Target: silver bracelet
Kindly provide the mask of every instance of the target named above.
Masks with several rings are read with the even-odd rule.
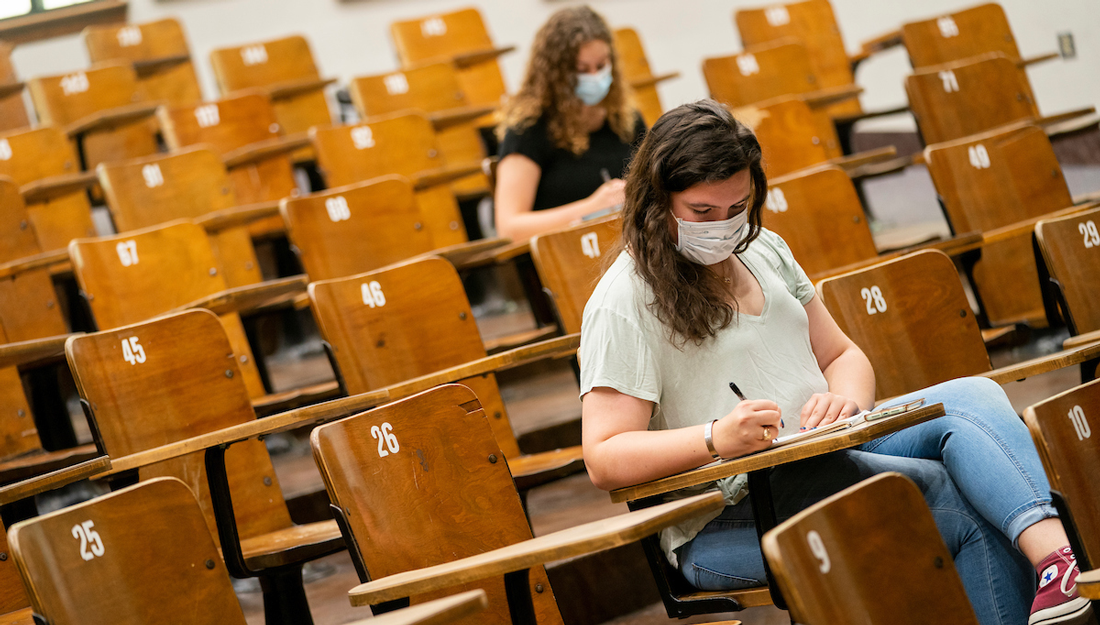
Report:
[[[718,460],[724,459],[720,456],[715,447],[712,436],[713,432],[713,426],[717,419],[715,419],[707,423],[704,428],[704,439],[708,449],[713,459]]]

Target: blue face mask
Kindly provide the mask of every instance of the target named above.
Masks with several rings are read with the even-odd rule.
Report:
[[[574,94],[586,105],[593,106],[600,103],[607,96],[612,82],[612,68],[610,62],[601,69],[593,73],[578,73],[576,77],[577,81]]]

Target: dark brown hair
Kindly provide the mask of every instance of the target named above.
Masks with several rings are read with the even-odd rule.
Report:
[[[664,114],[647,133],[630,165],[626,178],[623,218],[623,242],[634,259],[637,272],[651,288],[653,298],[649,305],[657,317],[670,331],[670,339],[679,346],[689,340],[699,344],[734,322],[737,305],[728,304],[729,292],[722,279],[713,270],[684,258],[677,250],[669,229],[672,193],[684,191],[697,184],[723,181],[746,169],[750,172],[749,231],[733,252],[740,253],[759,235],[762,209],[767,193],[767,181],[763,170],[761,148],[753,132],[734,118],[726,108],[712,100],[706,99],[680,106]]]
[[[613,80],[608,94],[601,104],[607,110],[610,127],[625,143],[633,140],[636,118],[629,91],[621,75],[611,31],[602,17],[586,5],[559,10],[552,15],[536,34],[525,78],[518,92],[508,100],[496,132],[501,139],[509,128],[521,132],[546,115],[548,133],[554,145],[578,155],[588,150],[589,135],[581,115],[583,104],[575,94],[577,56],[582,44],[599,39],[609,45]]]

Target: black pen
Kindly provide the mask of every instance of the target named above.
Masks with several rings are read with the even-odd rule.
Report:
[[[731,381],[729,384],[729,387],[741,401],[746,401],[746,398],[735,383]],[[784,423],[781,417],[780,427],[784,427]]]

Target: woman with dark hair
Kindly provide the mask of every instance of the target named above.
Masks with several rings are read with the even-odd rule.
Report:
[[[780,237],[760,227],[760,213],[768,190],[756,137],[716,102],[706,100],[679,107],[661,117],[642,142],[627,174],[623,215],[623,249],[601,279],[584,311],[580,351],[584,457],[594,484],[608,490],[672,475],[719,459],[742,456],[770,447],[773,437],[826,424],[874,405],[875,375],[865,355],[837,326]],[[784,518],[868,476],[885,471],[901,471],[921,487],[982,623],[1023,624],[1031,606],[1030,625],[1076,621],[1091,609],[1075,592],[1077,568],[1063,528],[1050,504],[1049,487],[1030,437],[999,386],[988,379],[960,379],[934,386],[897,402],[920,397],[945,406],[946,416],[883,437],[860,447],[778,467],[771,472],[777,516]],[[728,505],[719,515],[665,530],[660,538],[667,557],[695,587],[705,590],[737,589],[763,584],[763,567],[743,475],[705,487],[722,491]],[[1043,575],[1037,595],[1029,562]],[[751,399],[741,400],[729,389],[732,381]]]
[[[611,32],[604,19],[587,6],[562,9],[551,16],[536,35],[527,71],[521,89],[507,102],[497,134],[502,137],[495,195],[496,227],[499,235],[519,240],[570,225],[586,215],[614,208],[622,203],[623,183],[620,178],[633,147],[645,130],[640,116],[630,103],[629,89],[620,75]]]

